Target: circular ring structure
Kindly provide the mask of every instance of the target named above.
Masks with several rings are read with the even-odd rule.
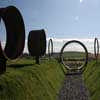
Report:
[[[48,53],[49,57],[51,57],[53,53],[53,43],[52,39],[49,39],[48,44]],[[50,51],[51,51],[51,52],[50,53]]]
[[[34,30],[29,32],[28,41],[28,49],[31,56],[43,56],[45,54],[46,50],[46,35],[44,30],[43,29],[41,30]]]
[[[69,42],[65,43],[61,50],[60,55],[60,60],[65,67],[69,70],[73,70],[73,68],[70,68],[68,65],[67,67],[63,60],[63,55],[62,57],[64,49],[64,48],[70,44],[73,43],[77,43],[82,46],[85,51],[85,60],[84,64],[77,68],[76,70],[83,70],[86,65],[87,65],[88,61],[88,53],[87,49],[83,43],[79,41],[75,40],[70,40],[72,41],[67,41]]]
[[[95,38],[94,41],[94,51],[95,57],[97,60],[99,53],[99,42],[97,38]]]
[[[1,18],[4,22],[6,30],[6,42],[4,50],[2,49],[1,44],[0,42],[0,51],[1,53],[0,58],[4,57],[4,58],[13,60],[14,59],[15,59],[22,54],[24,48],[25,40],[25,28],[23,19],[21,14],[17,8],[13,6],[9,6],[5,8],[0,8],[0,16]]]

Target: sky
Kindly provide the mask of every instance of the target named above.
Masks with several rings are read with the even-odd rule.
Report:
[[[27,38],[30,31],[32,30],[45,29],[47,38],[52,38],[56,39],[54,41],[55,48],[53,49],[58,52],[59,50],[60,52],[61,46],[62,46],[64,42],[61,42],[65,39],[66,41],[74,39],[77,39],[85,43],[89,51],[93,52],[93,42],[95,37],[100,38],[100,0],[0,0],[0,8],[5,7],[12,5],[17,7],[20,11],[23,17],[24,22],[25,26],[26,41],[27,43]],[[2,20],[1,19],[0,30],[0,41],[3,41],[3,43],[6,39],[6,32],[4,24]],[[25,47],[24,52],[28,52],[27,47],[27,45],[25,45]],[[60,41],[55,41],[58,40]]]
[[[100,0],[0,0],[0,7],[6,7],[10,5],[13,5],[17,7],[20,11],[23,17],[25,25],[26,35],[26,40],[29,33],[29,31],[39,29],[45,29],[47,37],[56,38],[89,38],[100,37]],[[3,34],[6,34],[4,26],[2,21],[1,26],[3,27],[0,27],[1,32],[0,33],[0,39],[3,40],[5,39],[5,35]]]

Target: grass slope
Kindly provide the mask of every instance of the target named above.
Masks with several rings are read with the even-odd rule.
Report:
[[[84,73],[84,77],[85,81],[90,93],[90,100],[100,100],[100,62],[99,60],[96,64],[96,61],[93,61],[89,62],[89,63],[87,67],[85,72]]]
[[[57,95],[61,86],[61,84],[64,78],[64,74],[62,68],[61,70],[61,65],[55,60],[54,59],[49,61],[42,61],[40,65],[35,64],[33,60],[30,58],[26,59],[24,58],[12,62],[8,62],[7,72],[4,74],[0,76],[0,100],[55,100],[57,99]]]
[[[72,51],[67,51],[63,53],[63,57],[74,58],[84,58],[85,57],[85,53],[84,52]]]

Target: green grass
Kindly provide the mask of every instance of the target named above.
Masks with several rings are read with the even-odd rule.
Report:
[[[84,79],[89,90],[90,94],[90,100],[100,100],[100,62],[99,60],[96,64],[96,61],[93,61],[89,62],[89,63],[84,73]]]
[[[66,58],[66,57],[69,58],[80,58],[80,59],[85,57],[85,53],[84,52],[72,51],[65,51],[67,52],[63,52],[63,57]]]
[[[0,76],[0,100],[57,100],[58,92],[59,94],[59,89],[61,88],[63,80],[64,80],[64,74],[62,65],[58,63],[55,59],[47,60],[43,60],[40,65],[35,64],[35,62],[32,58],[28,57],[30,58],[23,58],[13,61],[8,61],[7,64],[7,69],[6,73]],[[90,93],[90,100],[100,100],[100,62],[99,60],[96,64],[96,61],[93,61],[89,62],[84,73],[84,79],[87,87]]]
[[[35,64],[35,62],[31,59],[33,58],[29,58],[27,59],[24,58],[17,60],[10,62],[12,61],[8,61],[8,65],[6,73],[0,76],[0,100],[57,100],[57,96],[62,85],[62,81],[64,80],[64,73],[61,67],[62,67],[57,61],[53,59],[49,61],[47,60],[43,61],[42,60],[40,65]]]

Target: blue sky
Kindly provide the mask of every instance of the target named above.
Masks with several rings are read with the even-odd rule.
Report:
[[[2,1],[0,0],[0,7],[7,7],[5,6],[13,5],[17,7],[20,11],[23,16],[24,21],[25,25],[26,35],[26,40],[30,30],[41,29],[43,29],[42,28],[46,30],[47,37],[66,38],[89,38],[100,37],[100,0],[2,0]],[[1,22],[2,26],[0,29],[1,30],[0,35],[0,39],[4,40],[4,36],[5,30],[4,32],[3,22],[2,24]]]

